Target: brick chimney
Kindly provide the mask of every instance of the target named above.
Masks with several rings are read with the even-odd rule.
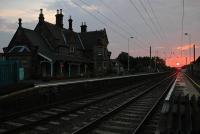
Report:
[[[85,21],[83,24],[83,21],[81,27],[80,25],[81,29],[81,33],[87,32],[87,26]]]
[[[71,15],[68,21],[69,23],[69,30],[73,31],[72,24],[73,20],[71,19]]]
[[[55,15],[56,17],[56,25],[61,28],[63,28],[63,16],[65,15],[62,14],[62,10],[61,8],[59,13],[59,10],[57,10],[57,14]]]
[[[39,23],[45,22],[44,21],[43,9],[40,9],[39,19]]]
[[[19,28],[23,27],[22,26],[22,19],[20,17],[18,20]]]

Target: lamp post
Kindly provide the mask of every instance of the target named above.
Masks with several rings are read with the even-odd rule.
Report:
[[[191,44],[191,34],[189,33],[185,33],[186,37],[187,35],[189,39],[189,65],[191,62],[191,52],[190,48]]]
[[[128,74],[130,70],[130,64],[129,51],[129,37],[128,40]],[[131,39],[135,38],[131,36],[130,39]]]

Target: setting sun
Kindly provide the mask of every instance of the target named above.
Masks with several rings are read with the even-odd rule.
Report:
[[[179,67],[185,65],[186,63],[185,57],[171,57],[166,59],[166,64],[171,67]]]

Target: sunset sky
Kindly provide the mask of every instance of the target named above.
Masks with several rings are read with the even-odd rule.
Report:
[[[183,0],[41,0],[1,0],[0,11],[0,52],[2,52],[2,48],[7,46],[18,26],[18,18],[22,18],[23,27],[33,29],[36,25],[38,21],[38,17],[40,8],[44,9],[45,20],[55,24],[55,19],[56,9],[63,9],[64,19],[64,27],[68,28],[68,24],[67,20],[71,14],[73,20],[73,29],[76,31],[80,31],[80,26],[82,21],[86,22],[88,27],[88,31],[93,30],[97,30],[105,28],[107,32],[109,41],[109,49],[112,53],[112,58],[116,58],[121,51],[127,51],[128,47],[128,37],[130,40],[130,55],[135,57],[138,56],[149,56],[149,46],[152,46],[152,56],[158,56],[166,60],[167,65],[172,66],[181,66],[186,64],[186,56],[187,58],[187,63],[193,60],[193,44],[196,44],[196,57],[200,56],[200,0],[185,0],[184,20],[183,27],[183,33],[189,33],[191,36],[191,44],[189,44],[189,36],[182,35]],[[191,50],[191,56],[189,57],[189,50]],[[135,37],[132,39],[129,37]]]

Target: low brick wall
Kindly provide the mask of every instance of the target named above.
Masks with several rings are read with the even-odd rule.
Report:
[[[20,90],[22,91],[12,93],[8,95],[2,96],[0,98],[0,116],[4,116],[13,112],[20,111],[24,111],[24,110],[40,106],[43,106],[48,104],[52,104],[56,102],[63,101],[69,102],[73,100],[93,94],[100,92],[107,92],[115,90],[120,88],[129,86],[140,81],[144,81],[145,79],[149,79],[160,76],[161,75],[165,75],[168,73],[156,73],[158,74],[153,74],[133,76],[111,78],[107,78],[93,81],[91,80],[75,83],[62,84],[53,86],[47,86],[30,88],[25,90]]]

